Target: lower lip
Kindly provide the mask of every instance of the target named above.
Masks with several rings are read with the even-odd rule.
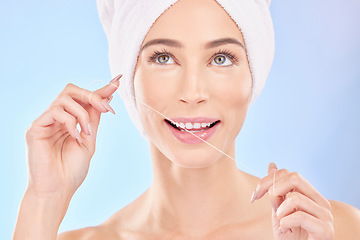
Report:
[[[197,132],[192,132],[192,134],[186,131],[182,131],[178,130],[173,127],[167,122],[165,121],[168,126],[171,133],[180,141],[184,143],[191,144],[196,144],[201,143],[204,141],[206,141],[211,138],[212,135],[214,134],[218,127],[220,123],[218,123],[214,126],[205,130]]]

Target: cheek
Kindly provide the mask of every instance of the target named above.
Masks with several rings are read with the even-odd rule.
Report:
[[[137,72],[134,78],[134,83],[135,95],[136,99],[139,99],[149,105],[153,107],[159,107],[163,104],[170,100],[171,96],[173,96],[176,89],[171,79],[174,79],[174,73],[166,71],[156,70],[150,67],[140,67]]]
[[[229,131],[226,132],[232,136],[227,139],[232,139],[236,137],[240,131],[242,127],[245,120],[250,100],[252,83],[251,74],[247,71],[240,71],[231,75],[227,76],[227,79],[222,80],[222,84],[217,86],[217,99],[222,99],[218,102],[222,105],[218,105],[218,108],[222,109],[222,115],[225,121],[225,125]]]
[[[221,99],[222,105],[227,106],[231,109],[236,110],[240,110],[246,108],[250,100],[252,80],[249,71],[245,71],[240,69],[231,74],[223,76],[223,79],[217,79],[216,89],[214,89],[214,93],[216,93],[217,98]]]
[[[150,66],[145,66],[143,65],[138,67],[135,73],[134,78],[134,83],[135,97],[137,101],[137,109],[142,123],[146,131],[149,133],[157,127],[157,123],[161,122],[164,118],[161,114],[167,116],[166,109],[169,109],[168,104],[170,104],[172,99],[174,95],[174,87],[170,80],[173,74],[165,71],[160,71]],[[144,103],[154,109],[153,110],[141,103]],[[157,113],[156,111],[160,112],[162,114]]]

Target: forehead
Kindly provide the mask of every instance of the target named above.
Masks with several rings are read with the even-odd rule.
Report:
[[[152,26],[145,38],[142,45],[153,39],[162,38],[175,39],[183,43],[185,46],[190,45],[195,46],[200,45],[213,39],[228,38],[234,38],[239,40],[243,45],[244,43],[241,32],[235,23],[223,8],[214,0],[179,0],[159,17]]]

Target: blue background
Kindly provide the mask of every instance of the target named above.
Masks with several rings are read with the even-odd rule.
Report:
[[[271,7],[276,36],[276,53],[273,67],[263,92],[251,108],[237,142],[236,158],[262,175],[266,174],[267,163],[274,161],[279,167],[299,172],[315,186],[325,197],[346,202],[360,208],[360,160],[360,16],[360,0],[320,1],[305,0],[300,1],[273,1]],[[30,125],[48,106],[69,82],[94,90],[110,81],[106,38],[98,18],[95,1],[81,0],[43,1],[37,0],[1,1],[0,14],[0,79],[1,83],[0,106],[0,188],[2,195],[0,199],[0,239],[10,239],[16,219],[18,208],[27,183],[25,132]],[[118,210],[131,202],[151,185],[152,170],[146,141],[139,134],[129,119],[119,96],[115,95],[112,104],[117,114],[106,113],[102,118],[97,143],[97,150],[92,160],[88,176],[73,198],[59,232],[100,224]],[[91,82],[100,79],[104,82]]]

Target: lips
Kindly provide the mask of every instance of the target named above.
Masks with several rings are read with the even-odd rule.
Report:
[[[182,142],[189,144],[194,144],[201,143],[208,140],[216,131],[219,126],[221,121],[217,119],[201,117],[196,118],[174,118],[170,120],[166,119],[164,120],[166,123],[170,131],[176,138]]]

